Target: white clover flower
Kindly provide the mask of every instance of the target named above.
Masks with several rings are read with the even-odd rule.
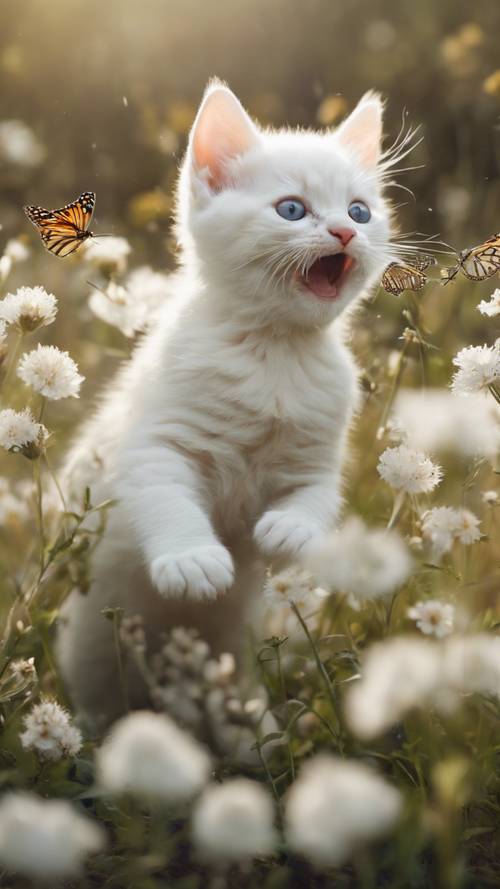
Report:
[[[305,563],[322,585],[339,592],[351,593],[362,599],[371,599],[391,594],[407,580],[412,568],[412,559],[401,537],[397,532],[384,529],[368,529],[358,517],[350,517],[340,529],[334,532],[319,546],[309,551],[305,559]]]
[[[480,520],[469,510],[463,508],[457,509],[450,507],[436,507],[425,512],[422,518],[422,532],[424,540],[430,543],[433,557],[438,559],[451,550],[455,540],[459,540],[462,544],[469,545],[475,543],[480,539],[481,535],[479,528]]]
[[[361,667],[361,679],[350,685],[345,701],[347,721],[352,731],[360,738],[368,740],[387,730],[414,708],[430,702],[438,687],[441,672],[439,647],[431,641],[409,637],[394,637],[370,647],[366,653]]]
[[[38,880],[57,879],[79,875],[86,857],[100,850],[104,844],[104,832],[99,826],[80,814],[77,809],[65,800],[44,800],[28,793],[19,792],[6,794],[0,802],[0,863],[5,870]]]
[[[481,496],[484,503],[492,506],[497,505],[499,501],[499,497],[498,492],[493,490],[489,490],[483,492]]]
[[[432,462],[424,453],[412,449],[403,444],[398,447],[388,448],[381,454],[377,468],[380,475],[389,485],[395,489],[411,494],[427,493],[433,490],[439,483],[442,477],[442,471],[440,467]]]
[[[306,763],[287,795],[285,814],[285,834],[288,845],[293,851],[305,857],[318,868],[338,867],[348,860],[358,847],[379,837],[391,829],[399,815],[402,807],[402,800],[399,791],[366,765],[323,754],[315,757]]]
[[[243,778],[235,778],[218,785],[211,785],[206,788],[194,809],[192,821],[192,838],[197,849],[204,858],[226,861],[239,861],[258,856],[271,854],[276,846],[277,838],[273,824],[274,818],[273,804],[268,791],[259,783]]]
[[[8,257],[13,263],[22,262],[26,261],[30,254],[30,249],[18,238],[13,239],[9,239],[4,249],[4,255]]]
[[[264,585],[263,594],[265,605],[272,609],[281,610],[295,604],[300,611],[317,609],[321,603],[317,590],[317,585],[310,574],[296,566],[292,566],[277,574],[268,576]]]
[[[124,237],[116,236],[111,236],[104,239],[88,239],[85,243],[83,253],[83,257],[89,264],[108,275],[114,274],[119,275],[125,273],[127,262],[127,258],[131,251],[131,247],[128,241]]]
[[[33,707],[23,720],[25,731],[19,736],[24,749],[33,751],[40,760],[57,761],[65,757],[75,757],[82,748],[82,737],[80,731],[73,725],[69,713],[65,710],[55,701],[45,700]]]
[[[130,293],[122,286],[110,281],[105,290],[94,289],[90,294],[88,303],[91,310],[99,319],[117,328],[127,337],[133,337],[144,325],[144,311],[143,306],[132,299]]]
[[[0,122],[0,156],[5,162],[27,167],[36,167],[44,160],[46,151],[28,125],[22,121],[14,119]]]
[[[30,386],[37,392],[53,400],[69,397],[78,397],[80,386],[85,378],[78,373],[78,368],[67,352],[63,352],[54,346],[43,346],[39,344],[37,349],[23,355],[19,363],[17,374],[24,383]]]
[[[19,287],[15,294],[9,293],[0,303],[0,318],[16,327],[20,332],[31,332],[42,326],[46,326],[54,321],[57,311],[57,301],[54,295],[48,292],[41,286],[33,287]]]
[[[458,368],[453,377],[451,386],[453,394],[462,395],[468,395],[486,391],[490,385],[500,380],[500,344],[498,340],[493,346],[469,346],[460,350],[452,361]]]
[[[429,600],[417,602],[415,606],[410,607],[407,612],[408,617],[415,621],[418,628],[424,635],[432,635],[438,638],[443,638],[451,633],[454,627],[455,608],[452,604],[446,603],[436,599],[429,599]]]
[[[0,447],[10,451],[20,451],[31,457],[38,456],[43,450],[49,434],[45,426],[35,421],[29,409],[25,408],[22,412],[17,412],[11,409],[0,410]]]
[[[190,799],[206,784],[210,770],[210,758],[203,748],[187,733],[179,729],[168,716],[144,711],[130,714],[117,722],[113,727],[106,741],[97,753],[98,782],[103,789],[114,794],[128,793],[158,797],[173,803]]]
[[[492,293],[489,301],[482,300],[477,307],[480,313],[487,316],[492,317],[496,316],[500,314],[500,288],[498,288]]]
[[[467,458],[483,456],[493,459],[500,449],[500,409],[493,399],[485,399],[483,395],[471,395],[467,397],[458,397],[448,390],[440,389],[422,391],[411,389],[403,389],[399,393],[395,403],[392,422],[400,425],[406,432],[406,444],[426,452],[452,451]]]

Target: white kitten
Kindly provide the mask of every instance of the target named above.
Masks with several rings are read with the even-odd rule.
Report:
[[[265,559],[294,557],[338,520],[340,477],[347,428],[357,399],[356,371],[335,319],[379,277],[389,258],[389,211],[383,197],[380,157],[382,101],[368,93],[336,132],[270,131],[256,127],[229,88],[215,81],[208,88],[194,124],[179,183],[177,231],[182,251],[182,269],[173,280],[176,293],[112,388],[99,412],[82,432],[66,466],[66,482],[75,493],[90,484],[94,502],[109,497],[118,500],[92,562],[93,587],[87,596],[74,591],[66,605],[59,637],[59,660],[76,704],[94,719],[110,719],[123,708],[111,627],[100,612],[106,606],[122,606],[128,614],[143,613],[153,646],[161,632],[174,624],[195,625],[216,651],[239,649],[251,602],[257,601]],[[141,684],[130,674],[132,704],[141,703]]]

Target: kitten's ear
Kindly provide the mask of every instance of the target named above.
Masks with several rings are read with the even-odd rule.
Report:
[[[223,84],[216,82],[208,87],[202,102],[192,129],[190,139],[190,147],[191,157],[195,170],[200,171],[204,169],[208,171],[208,183],[213,190],[220,190],[228,181],[227,162],[245,153],[260,142],[258,130],[232,91]]]
[[[369,168],[375,168],[380,159],[382,135],[383,102],[379,94],[371,91],[365,94],[349,116],[336,131],[335,135],[339,143],[352,150],[357,154],[363,165]]]

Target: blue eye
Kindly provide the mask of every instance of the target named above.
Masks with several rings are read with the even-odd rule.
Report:
[[[371,210],[361,201],[353,201],[348,208],[348,215],[357,223],[367,223],[371,218]]]
[[[276,206],[276,211],[281,217],[290,221],[297,221],[303,218],[306,214],[306,209],[303,203],[297,199],[290,198],[280,201]]]

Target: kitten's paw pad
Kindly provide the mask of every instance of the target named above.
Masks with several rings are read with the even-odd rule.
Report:
[[[302,551],[311,541],[318,538],[320,533],[318,527],[305,517],[295,513],[276,510],[271,510],[263,515],[254,529],[254,537],[261,550],[267,554],[290,554],[295,555]]]
[[[232,585],[234,578],[234,569],[232,559],[229,553],[223,546],[215,544],[190,550],[180,554],[160,556],[154,559],[149,567],[153,583],[160,593],[166,597],[179,598],[184,596],[194,599],[212,599]]]

